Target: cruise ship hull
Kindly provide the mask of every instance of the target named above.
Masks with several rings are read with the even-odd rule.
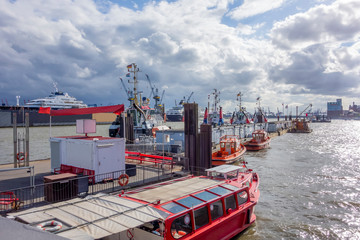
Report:
[[[183,116],[181,115],[166,115],[167,121],[174,122],[179,122],[183,121]]]
[[[2,107],[0,110],[0,127],[12,127],[14,122],[14,118],[13,113],[16,113],[16,119],[17,125],[21,125],[25,124],[25,113],[29,113],[29,126],[50,126],[50,116],[47,114],[42,114],[38,113],[39,109],[37,108],[32,108],[10,107]],[[92,119],[92,114],[86,114],[84,115],[80,115],[58,116],[51,116],[51,125],[55,126],[68,125],[76,125],[76,119]]]

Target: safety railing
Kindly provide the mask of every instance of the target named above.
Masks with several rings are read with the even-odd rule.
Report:
[[[174,172],[166,170],[162,168],[151,167],[138,165],[134,165],[134,167],[121,171],[117,171],[108,173],[88,176],[83,176],[79,175],[66,179],[62,179],[59,181],[49,182],[28,187],[7,190],[0,193],[0,214],[4,214],[10,211],[15,211],[21,209],[44,205],[62,201],[78,197],[84,197],[88,195],[99,193],[110,193],[132,188],[139,186],[158,182],[182,176],[179,174],[174,174]]]

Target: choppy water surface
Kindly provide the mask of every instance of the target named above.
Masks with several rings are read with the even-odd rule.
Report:
[[[260,177],[260,186],[261,196],[255,211],[257,216],[256,224],[234,239],[360,239],[360,128],[360,121],[344,121],[338,120],[331,123],[312,123],[313,132],[309,134],[288,134],[272,139],[271,148],[257,153],[247,152],[245,158],[248,163],[248,167],[259,173]],[[49,143],[49,127],[37,127],[30,129],[30,154],[31,160],[49,158],[50,154]],[[12,142],[12,129],[0,129],[0,163],[12,162],[13,147]],[[52,136],[75,135],[75,126],[70,127],[52,127]],[[96,135],[108,136],[108,125],[98,125]]]
[[[261,195],[256,210],[257,220],[255,225],[235,239],[360,239],[360,134],[360,121],[339,121],[329,123],[312,123],[313,132],[309,134],[288,134],[272,139],[271,148],[263,152],[253,153],[247,153],[246,158],[249,167],[259,173]]]

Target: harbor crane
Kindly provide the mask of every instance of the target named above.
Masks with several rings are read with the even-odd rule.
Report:
[[[161,103],[162,103],[165,91],[164,89],[161,96],[161,97],[159,101],[159,105],[161,105]]]
[[[190,99],[194,93],[195,92],[191,92],[191,93],[187,99],[186,103],[189,103]]]
[[[154,108],[156,108],[160,105],[161,105],[162,96],[160,99],[160,96],[158,94],[158,88],[156,88],[153,86],[149,77],[146,73],[145,75],[149,83],[151,90],[151,91],[150,95],[149,100],[153,94],[154,95],[153,99],[155,100],[155,104]],[[155,92],[154,90],[155,88]]]
[[[310,103],[297,117],[297,118],[301,116],[308,108],[312,107],[312,104]]]
[[[129,101],[130,101],[130,105],[132,105],[133,100],[134,102],[133,92],[128,89],[130,88],[127,88],[122,78],[120,76],[119,80],[120,78],[122,85],[124,89],[124,91],[125,91]]]

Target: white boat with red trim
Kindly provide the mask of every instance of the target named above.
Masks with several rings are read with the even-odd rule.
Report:
[[[208,176],[189,176],[136,189],[123,192],[119,195],[96,194],[83,199],[79,198],[10,214],[17,219],[34,226],[54,220],[58,223],[63,227],[51,233],[64,237],[74,239],[126,239],[169,240],[180,239],[184,240],[195,239],[230,239],[246,229],[257,220],[253,210],[259,199],[259,175],[244,167],[232,165],[223,165],[206,170]]]

